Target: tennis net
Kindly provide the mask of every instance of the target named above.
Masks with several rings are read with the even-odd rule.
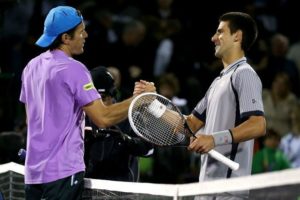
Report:
[[[225,180],[210,181],[199,183],[177,184],[164,184],[142,183],[123,182],[115,181],[89,179],[85,179],[85,190],[83,196],[84,200],[104,200],[126,199],[151,200],[168,199],[172,200],[207,199],[211,199],[215,196],[233,199],[273,200],[278,200],[282,199],[289,200],[300,200],[300,169],[289,169],[283,171],[267,173],[263,174]],[[0,165],[0,198],[7,200],[19,200],[24,199],[24,166],[12,162],[6,164]],[[249,191],[250,193],[249,197],[245,198],[239,194],[243,191]]]

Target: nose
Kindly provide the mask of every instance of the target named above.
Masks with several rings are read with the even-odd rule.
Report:
[[[214,42],[215,42],[216,38],[216,34],[215,34],[211,37],[211,41]]]
[[[84,38],[87,38],[88,36],[88,35],[87,31],[84,31]]]

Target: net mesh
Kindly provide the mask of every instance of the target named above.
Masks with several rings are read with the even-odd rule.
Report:
[[[169,199],[178,200],[203,200],[215,199],[216,195],[220,199],[229,199],[278,200],[300,200],[300,169],[290,169],[277,172],[274,172],[226,180],[209,181],[201,183],[177,184],[178,185],[170,184],[134,183],[130,182],[124,182],[103,180],[85,179],[85,188],[82,199],[87,200],[112,200],[116,199],[149,200]],[[11,200],[16,200],[25,199],[24,184],[24,166],[14,163],[0,164],[0,199]],[[246,190],[249,194],[248,197],[244,196]]]

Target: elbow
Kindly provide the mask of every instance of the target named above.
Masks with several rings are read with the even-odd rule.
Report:
[[[104,119],[98,119],[100,120],[95,120],[94,124],[99,128],[108,128],[112,126],[113,125],[106,120]]]
[[[259,128],[259,132],[258,130],[259,135],[257,136],[261,137],[266,135],[266,121],[264,117],[261,117],[261,118],[260,122],[258,126]]]

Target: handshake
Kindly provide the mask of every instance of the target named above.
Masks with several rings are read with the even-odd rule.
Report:
[[[140,80],[139,82],[135,82],[135,85],[133,95],[136,96],[144,92],[156,92],[156,88],[153,82],[149,82],[144,80]]]

